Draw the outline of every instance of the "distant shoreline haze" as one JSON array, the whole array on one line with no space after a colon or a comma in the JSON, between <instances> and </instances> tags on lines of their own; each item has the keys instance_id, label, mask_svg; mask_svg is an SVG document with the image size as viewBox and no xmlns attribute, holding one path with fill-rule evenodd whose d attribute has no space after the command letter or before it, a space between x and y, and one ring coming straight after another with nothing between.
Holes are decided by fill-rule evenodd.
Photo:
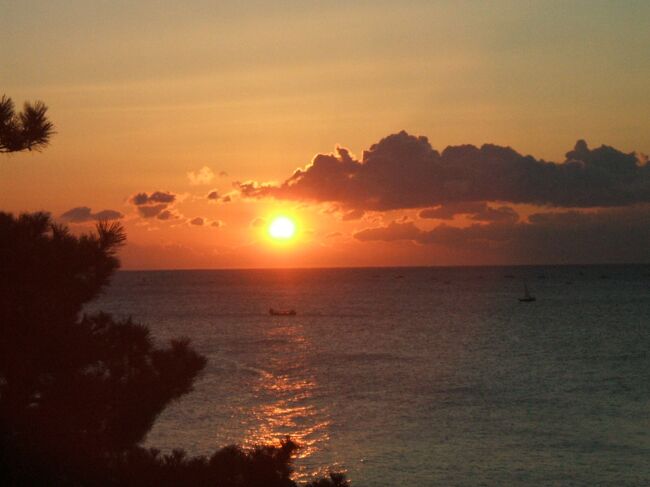
<instances>
[{"instance_id":1,"label":"distant shoreline haze","mask_svg":"<svg viewBox=\"0 0 650 487\"><path fill-rule=\"evenodd\" d=\"M208 272L213 271L269 271L332 270L370 270L374 269L381 270L418 269L480 269L539 268L578 268L583 267L587 268L608 267L650 267L650 261L646 262L624 262L620 263L614 262L607 263L547 264L510 264L494 265L490 264L466 265L408 265L364 266L292 267L244 267L200 268L132 268L124 267L118 270L117 273L132 272L191 272L195 271L199 272L204 271Z\"/></svg>"}]
</instances>

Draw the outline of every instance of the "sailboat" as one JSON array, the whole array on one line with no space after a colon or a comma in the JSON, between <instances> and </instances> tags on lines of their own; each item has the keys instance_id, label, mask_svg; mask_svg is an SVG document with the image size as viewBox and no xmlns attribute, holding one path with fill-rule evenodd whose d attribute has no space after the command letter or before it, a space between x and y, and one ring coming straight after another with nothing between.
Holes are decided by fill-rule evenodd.
<instances>
[{"instance_id":1,"label":"sailboat","mask_svg":"<svg viewBox=\"0 0 650 487\"><path fill-rule=\"evenodd\" d=\"M519 298L520 303L521 302L532 302L536 301L536 298L530 294L526 284L524 281L524 297Z\"/></svg>"}]
</instances>

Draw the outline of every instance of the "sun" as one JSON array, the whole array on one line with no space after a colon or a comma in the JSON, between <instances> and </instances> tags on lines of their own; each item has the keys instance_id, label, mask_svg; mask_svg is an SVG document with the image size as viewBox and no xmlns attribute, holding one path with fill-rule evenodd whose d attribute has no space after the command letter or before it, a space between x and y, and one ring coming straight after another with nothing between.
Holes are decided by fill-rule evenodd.
<instances>
[{"instance_id":1,"label":"sun","mask_svg":"<svg viewBox=\"0 0 650 487\"><path fill-rule=\"evenodd\" d=\"M272 220L268 228L268 232L270 236L274 239L281 240L286 240L290 239L295 235L296 231L296 225L293 220L285 216L278 216Z\"/></svg>"}]
</instances>

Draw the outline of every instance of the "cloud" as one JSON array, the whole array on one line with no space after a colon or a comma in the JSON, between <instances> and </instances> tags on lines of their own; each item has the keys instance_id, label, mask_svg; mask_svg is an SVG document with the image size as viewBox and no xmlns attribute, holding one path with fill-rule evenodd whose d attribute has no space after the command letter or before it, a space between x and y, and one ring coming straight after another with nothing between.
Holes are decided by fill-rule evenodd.
<instances>
[{"instance_id":1,"label":"cloud","mask_svg":"<svg viewBox=\"0 0 650 487\"><path fill-rule=\"evenodd\" d=\"M204 218L200 217L196 217L188 221L191 225L202 226L203 226L205 222Z\"/></svg>"},{"instance_id":2,"label":"cloud","mask_svg":"<svg viewBox=\"0 0 650 487\"><path fill-rule=\"evenodd\" d=\"M265 219L257 217L251 221L250 226L254 228L258 228L266 225L266 223L267 223Z\"/></svg>"},{"instance_id":3,"label":"cloud","mask_svg":"<svg viewBox=\"0 0 650 487\"><path fill-rule=\"evenodd\" d=\"M227 203L231 202L232 199L230 195L225 195L222 199L221 201L225 203Z\"/></svg>"},{"instance_id":4,"label":"cloud","mask_svg":"<svg viewBox=\"0 0 650 487\"><path fill-rule=\"evenodd\" d=\"M93 213L89 207L85 206L78 206L67 211L61 215L61 219L66 220L72 223L82 223L91 221L106 220L119 220L120 218L124 218L124 215L118 211L114 210L104 210Z\"/></svg>"},{"instance_id":5,"label":"cloud","mask_svg":"<svg viewBox=\"0 0 650 487\"><path fill-rule=\"evenodd\" d=\"M485 202L462 202L458 203L450 203L434 208L425 209L419 212L419 217L425 219L434 219L451 220L457 215L467 214L471 220L484 222L497 221L517 221L519 217L515 210L510 207L504 206L495 208L490 206Z\"/></svg>"},{"instance_id":6,"label":"cloud","mask_svg":"<svg viewBox=\"0 0 650 487\"><path fill-rule=\"evenodd\" d=\"M211 190L207 195L207 199L210 200L218 200L219 198L219 194L217 190Z\"/></svg>"},{"instance_id":7,"label":"cloud","mask_svg":"<svg viewBox=\"0 0 650 487\"><path fill-rule=\"evenodd\" d=\"M156 217L161 220L168 220L178 218L178 216L170 211L170 207L177 199L177 195L173 193L165 191L155 191L150 194L143 192L138 193L132 196L129 201L136 207L141 217L146 218L152 218Z\"/></svg>"},{"instance_id":8,"label":"cloud","mask_svg":"<svg viewBox=\"0 0 650 487\"><path fill-rule=\"evenodd\" d=\"M191 185L198 185L209 184L213 180L215 176L213 171L207 166L204 166L197 171L191 171L186 174L189 180Z\"/></svg>"},{"instance_id":9,"label":"cloud","mask_svg":"<svg viewBox=\"0 0 650 487\"><path fill-rule=\"evenodd\" d=\"M228 175L228 173L227 172L222 170L222 171L219 172L219 176L222 177L227 177Z\"/></svg>"},{"instance_id":10,"label":"cloud","mask_svg":"<svg viewBox=\"0 0 650 487\"><path fill-rule=\"evenodd\" d=\"M145 192L139 193L131 197L131 201L134 205L138 206L157 203L173 203L176 199L176 195L170 192L155 191L149 195Z\"/></svg>"},{"instance_id":11,"label":"cloud","mask_svg":"<svg viewBox=\"0 0 650 487\"><path fill-rule=\"evenodd\" d=\"M164 210L157 214L156 218L160 220L169 220L181 218L179 217L181 216L169 210Z\"/></svg>"},{"instance_id":12,"label":"cloud","mask_svg":"<svg viewBox=\"0 0 650 487\"><path fill-rule=\"evenodd\" d=\"M167 208L167 204L158 204L156 205L138 206L137 208L140 215L144 218L152 218L158 216ZM168 217L163 217L162 219L168 219Z\"/></svg>"},{"instance_id":13,"label":"cloud","mask_svg":"<svg viewBox=\"0 0 650 487\"><path fill-rule=\"evenodd\" d=\"M499 256L500 262L549 263L630 262L650 262L647 244L650 240L650 204L623 208L611 208L598 211L557 211L533 214L525 221L502 220L483 224L476 223L464 228L441 224L430 230L419 229L413 222L392 222L386 226L366 229L354 234L354 238L362 242L379 241L387 242L398 241L411 241L421 245L429 245L443 247L454 252L471 252L487 258L491 254Z\"/></svg>"},{"instance_id":14,"label":"cloud","mask_svg":"<svg viewBox=\"0 0 650 487\"><path fill-rule=\"evenodd\" d=\"M462 214L475 214L484 210L487 205L485 202L473 202L458 202L441 205L435 208L428 208L420 211L419 216L421 218L451 220L457 215Z\"/></svg>"},{"instance_id":15,"label":"cloud","mask_svg":"<svg viewBox=\"0 0 650 487\"><path fill-rule=\"evenodd\" d=\"M297 170L281 184L262 184L252 181L236 184L242 195L251 198L271 197L292 200L339 203L350 208L366 210L387 210L417 208L453 203L495 201L574 208L617 206L650 201L650 165L642 163L642 157L606 146L590 150L584 141L578 141L563 163L549 162L520 154L511 148L488 144L478 147L472 145L450 146L440 153L432 148L427 138L413 136L403 131L384 138L364 152L361 160L354 159L346 148L337 147L335 154L318 154L306 168Z\"/></svg>"},{"instance_id":16,"label":"cloud","mask_svg":"<svg viewBox=\"0 0 650 487\"><path fill-rule=\"evenodd\" d=\"M149 196L145 193L137 193L136 195L132 196L130 200L133 204L137 206L147 204L149 201Z\"/></svg>"},{"instance_id":17,"label":"cloud","mask_svg":"<svg viewBox=\"0 0 650 487\"><path fill-rule=\"evenodd\" d=\"M120 219L125 216L120 212L115 210L105 209L94 214L94 218L98 220L111 220Z\"/></svg>"},{"instance_id":18,"label":"cloud","mask_svg":"<svg viewBox=\"0 0 650 487\"><path fill-rule=\"evenodd\" d=\"M224 226L224 222L223 222L219 220L215 220L210 223L210 226L217 228Z\"/></svg>"},{"instance_id":19,"label":"cloud","mask_svg":"<svg viewBox=\"0 0 650 487\"><path fill-rule=\"evenodd\" d=\"M638 164L641 166L647 165L648 164L650 159L648 155L643 153L639 153L636 153Z\"/></svg>"},{"instance_id":20,"label":"cloud","mask_svg":"<svg viewBox=\"0 0 650 487\"><path fill-rule=\"evenodd\" d=\"M352 236L361 241L384 241L407 240L412 240L417 241L424 232L415 226L414 222L407 222L403 223L399 222L391 222L387 227L368 228L356 233Z\"/></svg>"},{"instance_id":21,"label":"cloud","mask_svg":"<svg viewBox=\"0 0 650 487\"><path fill-rule=\"evenodd\" d=\"M114 220L124 218L123 214L117 211L108 209L93 213L91 208L83 206L84 207L79 207L73 208L65 212L61 215L61 219L74 223L81 223L90 221L109 220Z\"/></svg>"},{"instance_id":22,"label":"cloud","mask_svg":"<svg viewBox=\"0 0 650 487\"><path fill-rule=\"evenodd\" d=\"M500 222L511 221L516 222L519 218L519 216L513 208L505 206L494 208L486 205L484 209L470 215L470 219L477 221L488 222Z\"/></svg>"},{"instance_id":23,"label":"cloud","mask_svg":"<svg viewBox=\"0 0 650 487\"><path fill-rule=\"evenodd\" d=\"M363 210L359 209L355 209L344 213L341 217L342 222L343 221L348 221L357 220L361 219L364 215L365 213Z\"/></svg>"}]
</instances>

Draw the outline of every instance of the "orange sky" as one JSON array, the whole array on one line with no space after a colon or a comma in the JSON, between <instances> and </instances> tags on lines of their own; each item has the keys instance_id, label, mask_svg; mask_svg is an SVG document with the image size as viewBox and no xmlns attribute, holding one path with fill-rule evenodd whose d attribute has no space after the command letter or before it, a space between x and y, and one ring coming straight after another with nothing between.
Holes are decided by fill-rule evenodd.
<instances>
[{"instance_id":1,"label":"orange sky","mask_svg":"<svg viewBox=\"0 0 650 487\"><path fill-rule=\"evenodd\" d=\"M75 207L122 212L130 243L121 255L126 268L181 268L480 264L549 262L650 260L640 245L617 253L616 245L548 252L530 247L536 227L512 229L523 243L507 244L492 235L475 237L470 246L437 234L363 241L357 236L364 230L411 222L423 233L442 224L463 227L478 223L465 213L448 220L420 218L419 211L427 206L365 212L360 219L341 220L353 208L334 202L242 198L233 182L282 182L310 163L316 154L330 154L338 144L349 149L357 160L378 141L403 129L414 136L424 135L439 152L449 145L491 143L512 147L521 154L561 163L578 139L586 139L591 149L606 144L626 153L649 153L647 114L650 109L649 4L645 2L510 2L324 2L312 5L302 2L190 2L182 6L169 2L12 2L1 7L0 90L20 104L25 100L45 100L58 134L43 153L17 154L0 158L0 209L14 212L48 210L56 217ZM603 212L602 222L580 221L580 238L598 240L601 226L626 221L641 240L647 216L644 172L639 173L635 198L608 210L602 202L578 208L581 213ZM139 192L169 191L177 197L168 208L174 219L143 218L130 198ZM299 235L290 245L271 245L258 223L282 212L296 217ZM576 210L562 205L490 200L490 207L511 206L525 223L528 214ZM232 201L206 199L212 189ZM92 222L70 224L76 229L90 228ZM189 177L205 167L202 180ZM566 235L569 223L556 221ZM622 217L617 213L622 206L631 210ZM203 226L189 223L200 216ZM612 236L622 228L611 226Z\"/></svg>"}]
</instances>

